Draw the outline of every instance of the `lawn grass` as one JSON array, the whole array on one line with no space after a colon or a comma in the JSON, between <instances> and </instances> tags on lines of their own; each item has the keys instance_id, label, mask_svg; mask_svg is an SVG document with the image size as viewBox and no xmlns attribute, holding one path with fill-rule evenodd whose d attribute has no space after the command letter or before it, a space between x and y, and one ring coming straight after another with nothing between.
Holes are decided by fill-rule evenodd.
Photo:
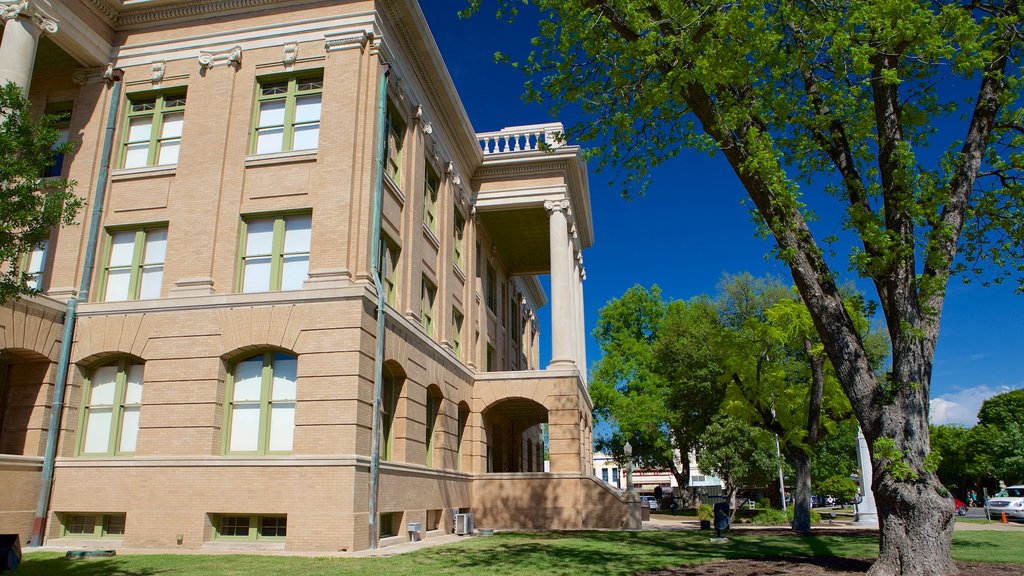
<instances>
[{"instance_id":1,"label":"lawn grass","mask_svg":"<svg viewBox=\"0 0 1024 576\"><path fill-rule=\"evenodd\" d=\"M570 575L596 573L625 576L644 571L731 558L747 558L776 555L873 557L877 552L877 538L871 535L857 536L818 535L809 537L744 534L731 536L728 544L710 544L707 532L600 532L503 533L385 558L322 558L233 555L229 556L131 555L89 560L67 560L58 554L34 553L26 555L17 576L146 576L169 575L250 576L257 574L354 576L370 574L394 576L431 574L444 575ZM1024 563L1019 551L1024 548L1024 533L978 531L954 534L953 555L957 560Z\"/></svg>"}]
</instances>

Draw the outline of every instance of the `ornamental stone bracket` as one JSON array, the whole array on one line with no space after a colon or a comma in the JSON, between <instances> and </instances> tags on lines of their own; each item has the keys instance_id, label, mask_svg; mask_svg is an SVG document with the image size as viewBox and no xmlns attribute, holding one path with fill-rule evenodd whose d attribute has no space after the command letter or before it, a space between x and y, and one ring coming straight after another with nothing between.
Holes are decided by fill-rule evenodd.
<instances>
[{"instance_id":1,"label":"ornamental stone bracket","mask_svg":"<svg viewBox=\"0 0 1024 576\"><path fill-rule=\"evenodd\" d=\"M81 85L106 80L113 80L114 63L108 63L105 68L82 68L72 73L72 80Z\"/></svg>"},{"instance_id":2,"label":"ornamental stone bracket","mask_svg":"<svg viewBox=\"0 0 1024 576\"><path fill-rule=\"evenodd\" d=\"M220 66L230 66L228 65L240 66L242 57L242 50L241 46L236 46L228 50L219 52L205 51L201 51L198 60L201 67L205 70Z\"/></svg>"},{"instance_id":3,"label":"ornamental stone bracket","mask_svg":"<svg viewBox=\"0 0 1024 576\"><path fill-rule=\"evenodd\" d=\"M325 50L329 52L346 50L355 48L364 49L374 36L373 33L365 30L360 30L356 31L347 31L336 33L325 34Z\"/></svg>"},{"instance_id":4,"label":"ornamental stone bracket","mask_svg":"<svg viewBox=\"0 0 1024 576\"><path fill-rule=\"evenodd\" d=\"M567 216L571 216L572 213L569 200L565 199L553 201L549 200L544 202L544 209L549 212L560 211L564 211Z\"/></svg>"},{"instance_id":5,"label":"ornamental stone bracket","mask_svg":"<svg viewBox=\"0 0 1024 576\"><path fill-rule=\"evenodd\" d=\"M286 70L291 70L298 58L298 42L290 42L283 45L283 53L282 64Z\"/></svg>"},{"instance_id":6,"label":"ornamental stone bracket","mask_svg":"<svg viewBox=\"0 0 1024 576\"><path fill-rule=\"evenodd\" d=\"M164 60L153 61L151 65L151 81L155 87L159 87L165 76L166 70L166 61Z\"/></svg>"},{"instance_id":7,"label":"ornamental stone bracket","mask_svg":"<svg viewBox=\"0 0 1024 576\"><path fill-rule=\"evenodd\" d=\"M22 0L19 2L4 4L0 4L0 21L5 23L18 17L23 16L30 20L42 32L52 35L58 33L58 25L56 20L41 11L36 5L29 2L29 0Z\"/></svg>"}]
</instances>

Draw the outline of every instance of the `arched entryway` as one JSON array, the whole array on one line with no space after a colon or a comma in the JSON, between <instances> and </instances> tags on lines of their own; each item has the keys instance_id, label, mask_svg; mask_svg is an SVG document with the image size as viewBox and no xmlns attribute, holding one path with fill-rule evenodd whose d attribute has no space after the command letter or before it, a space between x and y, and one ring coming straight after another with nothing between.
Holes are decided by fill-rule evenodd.
<instances>
[{"instance_id":1,"label":"arched entryway","mask_svg":"<svg viewBox=\"0 0 1024 576\"><path fill-rule=\"evenodd\" d=\"M56 365L48 358L34 351L10 348L0 351L0 453L30 456L42 456L46 438L46 420L43 416L48 408Z\"/></svg>"},{"instance_id":2,"label":"arched entryway","mask_svg":"<svg viewBox=\"0 0 1024 576\"><path fill-rule=\"evenodd\" d=\"M541 472L543 468L545 440L544 428L548 421L548 409L536 401L522 398L510 398L495 403L484 411L483 420L486 438L487 472L500 473Z\"/></svg>"}]
</instances>

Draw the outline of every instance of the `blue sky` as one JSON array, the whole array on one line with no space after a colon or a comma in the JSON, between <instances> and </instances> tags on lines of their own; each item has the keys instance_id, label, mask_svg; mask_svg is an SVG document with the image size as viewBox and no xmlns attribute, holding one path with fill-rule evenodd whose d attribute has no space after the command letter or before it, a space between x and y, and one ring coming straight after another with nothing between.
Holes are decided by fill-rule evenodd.
<instances>
[{"instance_id":1,"label":"blue sky","mask_svg":"<svg viewBox=\"0 0 1024 576\"><path fill-rule=\"evenodd\" d=\"M668 299L687 299L700 294L713 294L722 274L748 271L756 275L774 274L791 283L788 269L767 255L773 244L755 237L749 212L742 202L747 195L723 158L685 152L656 170L647 196L626 202L607 183L613 175L589 170L596 243L584 253L588 277L585 286L587 331L594 329L599 308L635 284L660 286ZM955 279L950 282L932 378L932 422L973 424L981 402L987 397L1024 386L1024 296L1014 295L1011 286L982 287ZM553 119L545 107L524 104L520 98L523 76L511 67L492 62L495 51L516 55L527 52L534 29L524 20L510 26L493 18L493 2L485 2L486 9L469 21L459 20L454 13L465 5L462 0L421 0L421 5L475 130L481 133L511 126L560 120L567 126L579 118L569 114ZM837 219L826 215L838 211L832 206L819 209L825 216L813 226L817 238L842 233ZM540 319L545 359L549 354L549 323L546 309L541 311ZM846 254L839 253L836 269L846 278L854 279L846 269ZM599 359L599 349L591 337L588 342L588 361ZM858 286L874 298L869 285L859 281ZM817 195L810 202L833 201Z\"/></svg>"}]
</instances>

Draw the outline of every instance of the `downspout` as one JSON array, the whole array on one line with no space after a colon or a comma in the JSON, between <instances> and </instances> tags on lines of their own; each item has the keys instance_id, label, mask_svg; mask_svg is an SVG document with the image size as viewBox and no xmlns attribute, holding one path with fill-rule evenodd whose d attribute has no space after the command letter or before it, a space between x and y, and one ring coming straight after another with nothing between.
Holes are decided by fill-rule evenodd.
<instances>
[{"instance_id":1,"label":"downspout","mask_svg":"<svg viewBox=\"0 0 1024 576\"><path fill-rule=\"evenodd\" d=\"M55 461L70 361L70 356L76 321L77 301L88 301L107 183L122 84L123 70L113 69L111 78L113 82L96 187L94 195L84 263L78 295L68 300L58 365L44 456L40 491L29 546L42 546L52 489Z\"/></svg>"},{"instance_id":2,"label":"downspout","mask_svg":"<svg viewBox=\"0 0 1024 576\"><path fill-rule=\"evenodd\" d=\"M383 390L383 367L385 328L385 313L386 297L379 265L381 250L382 201L386 136L386 101L387 79L390 72L390 65L382 61L377 103L377 156L374 179L375 187L372 204L371 253L370 269L377 295L376 321L377 325L374 376L374 390L368 511L370 549L377 549L379 542L378 517L378 501L382 394Z\"/></svg>"}]
</instances>

